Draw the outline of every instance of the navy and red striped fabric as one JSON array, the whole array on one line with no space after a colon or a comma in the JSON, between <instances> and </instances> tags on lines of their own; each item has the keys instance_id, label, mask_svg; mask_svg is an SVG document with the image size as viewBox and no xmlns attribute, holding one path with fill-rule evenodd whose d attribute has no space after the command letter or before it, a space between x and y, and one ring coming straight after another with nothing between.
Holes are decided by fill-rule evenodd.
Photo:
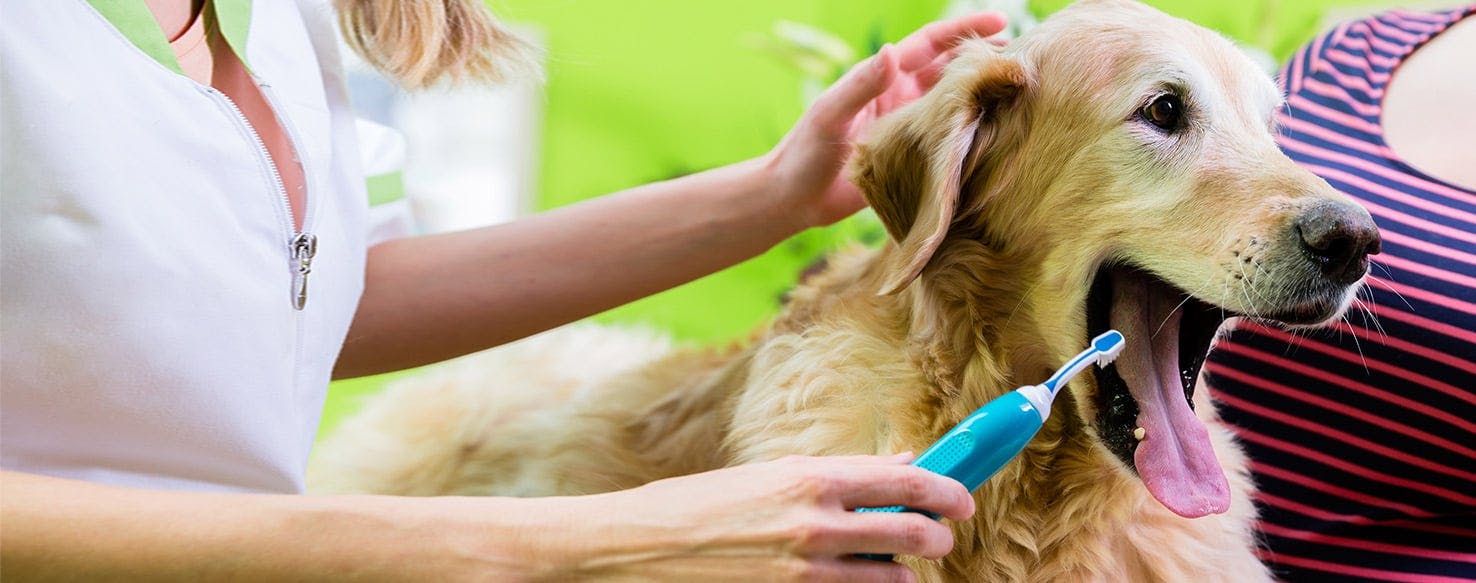
<instances>
[{"instance_id":1,"label":"navy and red striped fabric","mask_svg":"<svg viewBox=\"0 0 1476 583\"><path fill-rule=\"evenodd\" d=\"M1404 163L1385 145L1379 123L1383 93L1395 68L1423 43L1476 10L1472 6L1444 13L1395 12L1338 27L1301 50L1282 72L1282 83L1289 100L1280 115L1282 148L1291 158L1366 205L1380 228L1384 244L1359 302L1344 320L1326 331L1291 333L1246 321L1218 344L1205 370L1224 419L1236 428L1249 453L1260 492L1262 555L1281 579L1301 581L1476 581L1476 192L1441 182ZM1476 165L1475 135L1467 146ZM1469 74L1476 75L1474 54Z\"/></svg>"}]
</instances>

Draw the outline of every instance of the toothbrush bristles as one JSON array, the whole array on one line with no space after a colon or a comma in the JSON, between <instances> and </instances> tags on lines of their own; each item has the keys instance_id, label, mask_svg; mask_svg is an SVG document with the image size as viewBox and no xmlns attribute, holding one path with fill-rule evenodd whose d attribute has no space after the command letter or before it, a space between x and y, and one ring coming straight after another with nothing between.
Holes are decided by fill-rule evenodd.
<instances>
[{"instance_id":1,"label":"toothbrush bristles","mask_svg":"<svg viewBox=\"0 0 1476 583\"><path fill-rule=\"evenodd\" d=\"M1114 361L1124 348L1125 340L1120 332L1113 330L1109 330L1093 339L1092 346L1096 351L1096 360L1098 367L1104 367Z\"/></svg>"}]
</instances>

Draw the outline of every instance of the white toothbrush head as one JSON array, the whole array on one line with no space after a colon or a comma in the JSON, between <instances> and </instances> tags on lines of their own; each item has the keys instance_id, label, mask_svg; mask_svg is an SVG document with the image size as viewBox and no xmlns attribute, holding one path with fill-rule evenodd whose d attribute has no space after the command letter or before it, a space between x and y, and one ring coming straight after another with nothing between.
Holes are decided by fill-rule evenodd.
<instances>
[{"instance_id":1,"label":"white toothbrush head","mask_svg":"<svg viewBox=\"0 0 1476 583\"><path fill-rule=\"evenodd\" d=\"M1115 359L1122 351L1125 344L1125 338L1121 333L1115 330L1110 330L1093 339L1090 346L1075 357L1042 384L1053 396L1068 381L1089 367L1094 362L1100 367L1104 367Z\"/></svg>"},{"instance_id":2,"label":"white toothbrush head","mask_svg":"<svg viewBox=\"0 0 1476 583\"><path fill-rule=\"evenodd\" d=\"M1125 345L1125 338L1121 333L1115 330L1108 331L1092 339L1092 347L1096 354L1096 361L1099 368L1104 367L1114 361L1121 353Z\"/></svg>"}]
</instances>

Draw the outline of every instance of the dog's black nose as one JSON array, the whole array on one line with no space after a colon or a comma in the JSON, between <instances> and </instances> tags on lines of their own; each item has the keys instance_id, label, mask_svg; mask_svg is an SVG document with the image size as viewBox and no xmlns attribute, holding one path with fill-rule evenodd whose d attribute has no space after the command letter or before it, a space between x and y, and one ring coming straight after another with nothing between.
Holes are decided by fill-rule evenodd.
<instances>
[{"instance_id":1,"label":"dog's black nose","mask_svg":"<svg viewBox=\"0 0 1476 583\"><path fill-rule=\"evenodd\" d=\"M1318 266L1325 277L1340 285L1352 284L1368 271L1367 255L1380 253L1381 241L1377 227L1367 213L1359 208L1337 203L1325 203L1314 207L1305 212L1297 219L1296 224L1304 252Z\"/></svg>"}]
</instances>

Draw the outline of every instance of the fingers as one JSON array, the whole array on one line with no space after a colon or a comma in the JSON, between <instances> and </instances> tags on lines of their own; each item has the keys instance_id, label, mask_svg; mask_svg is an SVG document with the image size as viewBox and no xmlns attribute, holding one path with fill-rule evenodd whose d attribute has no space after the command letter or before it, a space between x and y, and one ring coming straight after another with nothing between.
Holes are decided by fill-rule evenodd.
<instances>
[{"instance_id":1,"label":"fingers","mask_svg":"<svg viewBox=\"0 0 1476 583\"><path fill-rule=\"evenodd\" d=\"M804 566L804 571L797 579L805 581L830 581L846 583L910 583L916 580L915 574L907 567L897 563L872 561L847 558L810 562Z\"/></svg>"},{"instance_id":2,"label":"fingers","mask_svg":"<svg viewBox=\"0 0 1476 583\"><path fill-rule=\"evenodd\" d=\"M988 36L1003 30L1005 22L1003 15L993 12L979 12L950 20L930 24L908 36L896 45L884 45L878 53L853 67L818 99L812 109L813 119L823 132L842 133L861 110L890 87L898 74L911 74L922 71L921 84L924 89L935 83L952 49L960 40L973 36Z\"/></svg>"},{"instance_id":3,"label":"fingers","mask_svg":"<svg viewBox=\"0 0 1476 583\"><path fill-rule=\"evenodd\" d=\"M869 103L889 87L895 75L896 67L893 47L885 44L878 53L856 65L817 99L812 109L815 121L822 129L841 130Z\"/></svg>"},{"instance_id":4,"label":"fingers","mask_svg":"<svg viewBox=\"0 0 1476 583\"><path fill-rule=\"evenodd\" d=\"M926 91L934 86L941 77L945 68L952 60L954 55L950 52L946 52L937 56L934 60L926 65L915 73L918 87L921 91Z\"/></svg>"},{"instance_id":5,"label":"fingers","mask_svg":"<svg viewBox=\"0 0 1476 583\"><path fill-rule=\"evenodd\" d=\"M996 12L978 12L950 20L932 23L927 25L900 41L896 46L898 63L902 71L907 72L915 71L926 66L939 56L948 52L962 40L971 37L986 37L1002 31L1005 26L1005 16Z\"/></svg>"},{"instance_id":6,"label":"fingers","mask_svg":"<svg viewBox=\"0 0 1476 583\"><path fill-rule=\"evenodd\" d=\"M896 513L846 513L839 516L829 515L802 538L797 550L804 554L824 556L848 556L859 553L909 555L935 559L943 557L953 548L954 540L950 527L921 514L910 512Z\"/></svg>"},{"instance_id":7,"label":"fingers","mask_svg":"<svg viewBox=\"0 0 1476 583\"><path fill-rule=\"evenodd\" d=\"M913 457L910 452L891 456L789 457L777 462L788 465L785 491L798 496L790 500L799 503L800 513L789 515L799 520L783 531L791 551L811 558L846 557L859 553L914 555L934 559L943 557L953 548L953 536L950 528L926 515L914 512L880 513L857 513L849 510L860 507L882 507L899 505L926 511L957 520L966 519L974 513L974 501L963 485L953 479L907 464Z\"/></svg>"},{"instance_id":8,"label":"fingers","mask_svg":"<svg viewBox=\"0 0 1476 583\"><path fill-rule=\"evenodd\" d=\"M833 477L838 498L845 508L899 506L928 511L955 520L965 520L974 514L974 500L962 484L950 478L910 465L883 465L852 466L843 471L837 471Z\"/></svg>"},{"instance_id":9,"label":"fingers","mask_svg":"<svg viewBox=\"0 0 1476 583\"><path fill-rule=\"evenodd\" d=\"M916 457L911 451L884 456L878 455L849 455L827 456L809 456L793 455L781 458L781 462L800 463L825 463L847 465L854 465L858 464L865 465L871 464L878 465L901 465L909 463Z\"/></svg>"}]
</instances>

